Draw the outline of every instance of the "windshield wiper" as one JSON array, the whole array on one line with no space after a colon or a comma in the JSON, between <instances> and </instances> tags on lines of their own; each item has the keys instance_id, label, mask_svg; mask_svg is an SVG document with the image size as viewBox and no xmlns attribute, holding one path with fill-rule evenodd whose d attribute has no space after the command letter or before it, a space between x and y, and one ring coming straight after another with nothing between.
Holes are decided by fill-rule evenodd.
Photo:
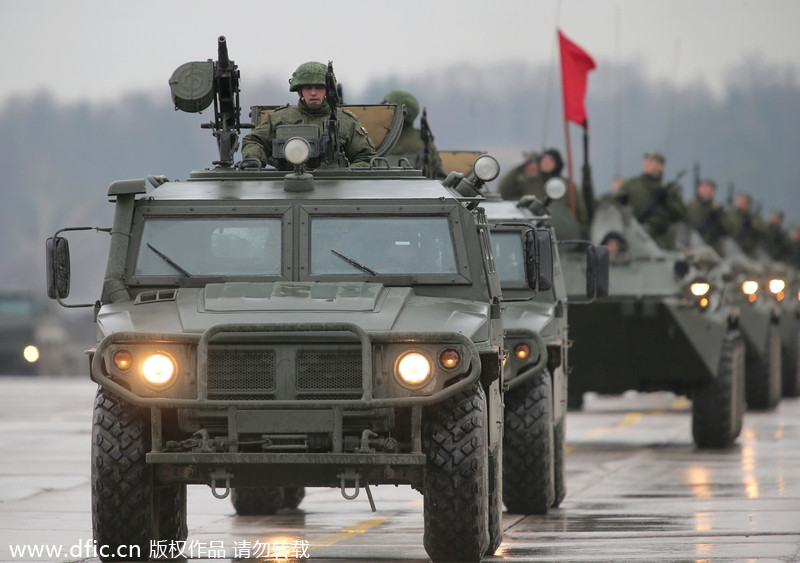
<instances>
[{"instance_id":1,"label":"windshield wiper","mask_svg":"<svg viewBox=\"0 0 800 563\"><path fill-rule=\"evenodd\" d=\"M375 276L381 275L374 270L360 263L355 260L340 253L332 249L331 248L331 252L345 261L350 264L361 270Z\"/></svg>"},{"instance_id":2,"label":"windshield wiper","mask_svg":"<svg viewBox=\"0 0 800 563\"><path fill-rule=\"evenodd\" d=\"M191 278L193 276L188 271L179 265L174 261L166 255L157 249L149 243L146 243L147 247L151 249L155 253L167 263L182 274L187 277Z\"/></svg>"}]
</instances>

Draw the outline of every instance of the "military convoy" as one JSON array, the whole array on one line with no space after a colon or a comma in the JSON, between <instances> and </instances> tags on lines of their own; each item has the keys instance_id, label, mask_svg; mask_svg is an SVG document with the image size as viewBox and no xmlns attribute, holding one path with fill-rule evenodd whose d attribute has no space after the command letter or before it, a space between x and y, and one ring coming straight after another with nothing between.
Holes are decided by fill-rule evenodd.
<instances>
[{"instance_id":1,"label":"military convoy","mask_svg":"<svg viewBox=\"0 0 800 563\"><path fill-rule=\"evenodd\" d=\"M187 69L191 80L212 80L214 96L172 87L177 108L198 112L214 101L220 157L214 168L193 172L185 182L158 177L112 182L107 193L115 208L105 280L94 312L100 340L90 353L92 379L98 383L92 441L92 503L94 539L111 554L120 546L138 546L143 557L153 541L179 542L187 536L186 485L207 484L218 498L230 495L239 514L269 514L283 506L298 506L305 486L337 487L350 500L375 485L411 485L424 495L425 549L437 561L472 561L494 552L502 540L503 342L501 288L479 187L500 171L493 157L481 156L467 175L453 174L444 182L426 179L418 170L391 167L378 155L367 168L305 168L322 143L319 131L290 126L278 136L275 147L288 170L240 170L231 163L238 123L238 74L221 37L219 61ZM519 229L526 290L545 289L552 274L550 240L540 229ZM47 242L48 294L63 303L69 294L70 264L65 228ZM367 119L380 111L390 131L396 107L351 107ZM251 113L256 121L267 109L259 106ZM235 100L227 110L222 93Z\"/></svg>"}]
</instances>

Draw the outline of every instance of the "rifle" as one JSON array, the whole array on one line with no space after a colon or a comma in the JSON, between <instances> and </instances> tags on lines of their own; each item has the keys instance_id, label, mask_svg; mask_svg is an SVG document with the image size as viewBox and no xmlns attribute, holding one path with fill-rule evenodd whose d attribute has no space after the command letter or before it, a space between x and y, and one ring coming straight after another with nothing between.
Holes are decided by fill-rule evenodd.
<instances>
[{"instance_id":1,"label":"rifle","mask_svg":"<svg viewBox=\"0 0 800 563\"><path fill-rule=\"evenodd\" d=\"M420 124L420 134L424 149L418 156L414 167L421 169L424 176L430 179L434 179L434 173L431 156L431 148L434 138L429 126L427 119L426 107L423 111Z\"/></svg>"},{"instance_id":2,"label":"rifle","mask_svg":"<svg viewBox=\"0 0 800 563\"><path fill-rule=\"evenodd\" d=\"M655 214L664 217L666 213L658 207L664 204L667 198L670 188L679 186L679 182L686 173L686 169L682 169L676 176L675 179L668 183L663 187L658 189L651 200L636 216L637 221L644 223L651 215Z\"/></svg>"},{"instance_id":3,"label":"rifle","mask_svg":"<svg viewBox=\"0 0 800 563\"><path fill-rule=\"evenodd\" d=\"M336 88L335 77L333 69L332 61L329 61L325 78L326 98L331 111L329 117L323 126L323 139L325 158L329 164L339 164L342 153L341 145L339 135L339 125L337 113L337 109L339 101L339 96Z\"/></svg>"},{"instance_id":4,"label":"rifle","mask_svg":"<svg viewBox=\"0 0 800 563\"><path fill-rule=\"evenodd\" d=\"M729 182L728 187L727 202L728 206L733 206L734 202L734 198L735 192L734 184L733 182Z\"/></svg>"}]
</instances>

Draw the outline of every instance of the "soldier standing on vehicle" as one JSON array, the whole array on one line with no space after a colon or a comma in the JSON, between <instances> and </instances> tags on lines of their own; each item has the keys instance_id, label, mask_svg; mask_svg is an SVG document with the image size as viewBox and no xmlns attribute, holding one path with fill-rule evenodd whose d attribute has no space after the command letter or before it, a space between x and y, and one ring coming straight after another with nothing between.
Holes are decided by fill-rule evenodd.
<instances>
[{"instance_id":1,"label":"soldier standing on vehicle","mask_svg":"<svg viewBox=\"0 0 800 563\"><path fill-rule=\"evenodd\" d=\"M790 264L796 268L800 268L800 228L796 227L790 231L790 254L788 260Z\"/></svg>"},{"instance_id":2,"label":"soldier standing on vehicle","mask_svg":"<svg viewBox=\"0 0 800 563\"><path fill-rule=\"evenodd\" d=\"M686 212L678 186L673 184L663 185L663 168L665 164L665 156L659 152L650 152L645 154L642 169L642 174L626 180L613 196L614 200L622 204L630 205L637 220L643 225L654 240L661 246L667 248L671 246L667 232L670 225L685 218Z\"/></svg>"},{"instance_id":3,"label":"soldier standing on vehicle","mask_svg":"<svg viewBox=\"0 0 800 563\"><path fill-rule=\"evenodd\" d=\"M537 190L540 183L538 178L539 172L539 162L540 153L534 150L522 153L525 160L519 165L502 176L499 182L498 190L502 198L508 200L519 200L523 195L532 194L537 195L543 202L543 190ZM536 191L542 192L537 194Z\"/></svg>"},{"instance_id":4,"label":"soldier standing on vehicle","mask_svg":"<svg viewBox=\"0 0 800 563\"><path fill-rule=\"evenodd\" d=\"M753 256L764 236L764 227L761 218L753 214L751 210L752 206L752 199L750 195L742 193L737 196L734 201L734 208L728 211L725 217L725 226L726 232L742 249L748 256Z\"/></svg>"},{"instance_id":5,"label":"soldier standing on vehicle","mask_svg":"<svg viewBox=\"0 0 800 563\"><path fill-rule=\"evenodd\" d=\"M763 245L764 243L764 249L772 259L780 261L788 259L791 253L791 242L788 237L782 226L784 215L781 211L775 210L770 213L765 231Z\"/></svg>"},{"instance_id":6,"label":"soldier standing on vehicle","mask_svg":"<svg viewBox=\"0 0 800 563\"><path fill-rule=\"evenodd\" d=\"M686 206L686 221L697 230L707 244L714 246L725 233L723 222L724 211L721 206L714 201L717 185L712 179L704 179L697 185L696 198Z\"/></svg>"},{"instance_id":7,"label":"soldier standing on vehicle","mask_svg":"<svg viewBox=\"0 0 800 563\"><path fill-rule=\"evenodd\" d=\"M272 155L272 142L275 138L276 128L280 125L316 124L322 133L324 124L330 119L331 113L326 86L327 65L319 62L307 62L298 67L289 81L290 86L289 91L298 93L299 99L297 106L283 106L267 116L264 121L242 139L242 157L241 168L260 168L266 164L277 166L278 162ZM375 148L364 127L353 113L337 107L338 132L344 156L351 167L366 167L375 153ZM336 167L341 163L323 163L321 167Z\"/></svg>"},{"instance_id":8,"label":"soldier standing on vehicle","mask_svg":"<svg viewBox=\"0 0 800 563\"><path fill-rule=\"evenodd\" d=\"M415 167L422 169L427 161L432 170L434 178L444 179L446 175L442 162L429 130L425 132L428 137L427 142L422 131L414 127L414 123L420 111L420 105L417 99L410 92L403 90L392 90L384 96L382 104L395 104L404 108L404 122L403 129L390 155L406 156ZM423 125L427 130L427 119Z\"/></svg>"}]
</instances>

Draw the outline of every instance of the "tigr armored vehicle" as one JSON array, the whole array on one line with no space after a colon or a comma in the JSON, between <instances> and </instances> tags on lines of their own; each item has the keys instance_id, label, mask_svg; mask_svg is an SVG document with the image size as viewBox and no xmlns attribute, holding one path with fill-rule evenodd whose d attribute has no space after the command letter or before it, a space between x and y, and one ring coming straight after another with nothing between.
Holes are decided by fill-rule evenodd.
<instances>
[{"instance_id":1,"label":"tigr armored vehicle","mask_svg":"<svg viewBox=\"0 0 800 563\"><path fill-rule=\"evenodd\" d=\"M576 341L570 352L573 368L570 383L573 404L579 405L583 392L620 393L630 389L644 391L667 390L692 398L692 431L695 443L702 447L727 447L740 433L745 405L745 346L734 311L724 305L724 281L714 268L719 265L719 256L688 227L681 229L679 251L666 250L658 246L631 213L630 209L608 204L597 209L591 228L592 242L613 244L609 296L570 311L570 338ZM565 270L569 270L577 265L565 259Z\"/></svg>"},{"instance_id":2,"label":"tigr armored vehicle","mask_svg":"<svg viewBox=\"0 0 800 563\"><path fill-rule=\"evenodd\" d=\"M505 504L510 512L526 514L545 514L550 507L558 507L566 495L565 468L565 439L569 364L568 359L567 298L558 245L550 216L543 202L528 206L490 196L481 206L485 209L490 226L504 301L503 319L508 357L505 372L508 389L505 398L503 465L503 495ZM524 271L522 234L531 227L545 232L551 241L549 249L552 254L553 270L552 282L534 295L526 286ZM605 260L605 284L608 276L608 264ZM590 282L596 292L596 278ZM597 271L597 259L593 257Z\"/></svg>"},{"instance_id":3,"label":"tigr armored vehicle","mask_svg":"<svg viewBox=\"0 0 800 563\"><path fill-rule=\"evenodd\" d=\"M239 107L222 120L224 92L239 92L229 77L239 77L220 41L220 60L200 72L213 72L220 160L214 169L192 172L186 182L150 178L156 189L147 192L145 179L115 182L107 190L116 207L106 277L95 315L100 340L91 353L91 378L98 383L92 446L92 503L95 541L113 554L117 547L186 539L186 484L208 484L219 498L231 493L239 514L269 514L283 506L297 506L304 486L339 487L347 499L365 489L372 505L371 484L409 484L424 494L425 550L436 561L472 561L494 551L501 541L502 339L500 292L488 227L475 190L498 174L496 161L489 156L477 162L471 175L452 178L448 188L416 171L391 168L378 156L368 168L304 169L304 164L326 140L301 128L279 136L274 154L285 155L289 170L237 170L232 159ZM62 301L70 290L67 240L59 235L48 241L49 293ZM537 280L537 238L529 232L524 256L532 280ZM201 105L179 97L175 105L199 111Z\"/></svg>"}]
</instances>

